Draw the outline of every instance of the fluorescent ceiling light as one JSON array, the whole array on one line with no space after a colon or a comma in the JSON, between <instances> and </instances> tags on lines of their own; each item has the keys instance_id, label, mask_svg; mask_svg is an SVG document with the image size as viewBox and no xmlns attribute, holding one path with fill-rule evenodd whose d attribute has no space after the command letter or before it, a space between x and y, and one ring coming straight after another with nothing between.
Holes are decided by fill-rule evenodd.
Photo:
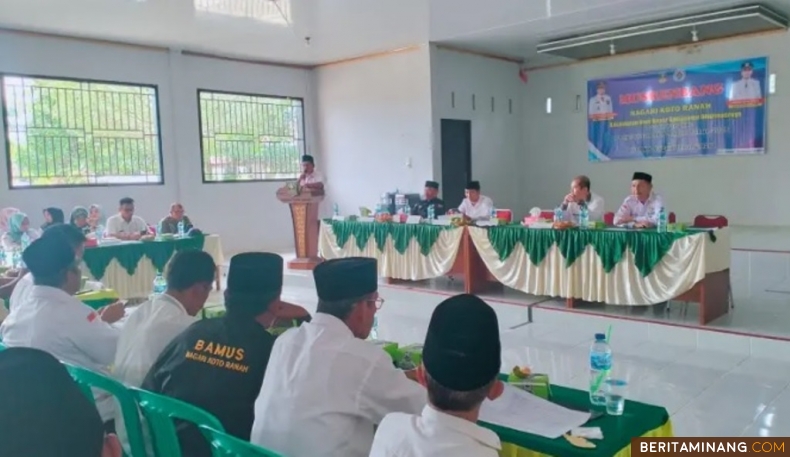
<instances>
[{"instance_id":1,"label":"fluorescent ceiling light","mask_svg":"<svg viewBox=\"0 0 790 457\"><path fill-rule=\"evenodd\" d=\"M193 0L194 8L197 12L250 19L271 24L286 26L290 24L291 18L290 0Z\"/></svg>"}]
</instances>

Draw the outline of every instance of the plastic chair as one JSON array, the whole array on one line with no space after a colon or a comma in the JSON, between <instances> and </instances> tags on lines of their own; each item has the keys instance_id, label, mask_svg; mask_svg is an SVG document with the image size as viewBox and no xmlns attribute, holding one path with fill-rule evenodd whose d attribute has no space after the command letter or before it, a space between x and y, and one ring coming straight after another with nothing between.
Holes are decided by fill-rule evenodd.
<instances>
[{"instance_id":1,"label":"plastic chair","mask_svg":"<svg viewBox=\"0 0 790 457\"><path fill-rule=\"evenodd\" d=\"M207 426L213 429L224 432L224 428L217 418L205 411L197 407L173 398L135 388L131 389L146 420L152 441L154 452L157 457L169 457L182 455L174 420L180 420L190 422L198 426Z\"/></svg>"},{"instance_id":2,"label":"plastic chair","mask_svg":"<svg viewBox=\"0 0 790 457\"><path fill-rule=\"evenodd\" d=\"M126 432L132 457L143 457L147 456L137 404L134 394L123 384L114 379L107 376L82 367L65 364L68 371L83 392L92 402L96 400L92 388L107 392L113 396L120 406Z\"/></svg>"},{"instance_id":3,"label":"plastic chair","mask_svg":"<svg viewBox=\"0 0 790 457\"><path fill-rule=\"evenodd\" d=\"M213 457L282 457L281 454L257 446L223 432L201 424L199 428L211 445L213 452Z\"/></svg>"},{"instance_id":4,"label":"plastic chair","mask_svg":"<svg viewBox=\"0 0 790 457\"><path fill-rule=\"evenodd\" d=\"M725 216L721 215L697 215L694 219L693 226L699 228L722 228L728 226L728 220Z\"/></svg>"},{"instance_id":5,"label":"plastic chair","mask_svg":"<svg viewBox=\"0 0 790 457\"><path fill-rule=\"evenodd\" d=\"M615 213L613 212L606 212L604 215L603 220L604 218L604 223L608 226L613 226L614 224L614 219Z\"/></svg>"},{"instance_id":6,"label":"plastic chair","mask_svg":"<svg viewBox=\"0 0 790 457\"><path fill-rule=\"evenodd\" d=\"M696 228L723 228L728 226L728 219L722 215L697 215L693 221L693 226ZM731 285L728 288L728 296L730 308L734 310L734 300ZM681 308L681 315L686 315L688 307L688 302L683 302ZM667 308L668 312L669 308Z\"/></svg>"}]
</instances>

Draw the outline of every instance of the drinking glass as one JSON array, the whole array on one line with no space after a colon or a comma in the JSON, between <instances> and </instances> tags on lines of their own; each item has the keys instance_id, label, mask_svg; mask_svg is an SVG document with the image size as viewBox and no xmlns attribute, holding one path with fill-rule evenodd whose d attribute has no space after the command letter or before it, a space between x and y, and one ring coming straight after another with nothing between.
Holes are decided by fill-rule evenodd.
<instances>
[{"instance_id":1,"label":"drinking glass","mask_svg":"<svg viewBox=\"0 0 790 457\"><path fill-rule=\"evenodd\" d=\"M625 403L625 395L627 386L627 382L625 380L617 379L608 379L605 383L606 406L607 414L615 416L619 416L623 414Z\"/></svg>"}]
</instances>

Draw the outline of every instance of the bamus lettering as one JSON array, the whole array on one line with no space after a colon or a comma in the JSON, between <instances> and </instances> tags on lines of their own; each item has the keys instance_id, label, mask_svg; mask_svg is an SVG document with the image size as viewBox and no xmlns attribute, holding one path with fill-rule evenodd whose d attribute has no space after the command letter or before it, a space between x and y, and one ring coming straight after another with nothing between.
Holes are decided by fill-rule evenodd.
<instances>
[{"instance_id":1,"label":"bamus lettering","mask_svg":"<svg viewBox=\"0 0 790 457\"><path fill-rule=\"evenodd\" d=\"M200 352L228 359L234 359L237 361L243 361L245 356L243 348L238 348L220 344L209 341L209 342L202 340L197 340L194 347L194 350Z\"/></svg>"}]
</instances>

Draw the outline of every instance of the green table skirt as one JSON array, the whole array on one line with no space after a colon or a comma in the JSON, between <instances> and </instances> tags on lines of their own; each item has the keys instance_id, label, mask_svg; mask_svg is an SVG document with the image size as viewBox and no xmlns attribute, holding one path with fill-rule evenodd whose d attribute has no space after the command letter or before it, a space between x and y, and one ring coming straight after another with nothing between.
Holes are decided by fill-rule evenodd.
<instances>
[{"instance_id":1,"label":"green table skirt","mask_svg":"<svg viewBox=\"0 0 790 457\"><path fill-rule=\"evenodd\" d=\"M202 250L205 242L205 235L177 239L131 243L123 243L86 248L84 252L83 260L92 276L98 280L104 277L107 268L113 259L117 260L130 276L134 274L141 258L145 256L150 259L155 268L159 271L163 271L167 263L176 251L195 249Z\"/></svg>"}]
</instances>

